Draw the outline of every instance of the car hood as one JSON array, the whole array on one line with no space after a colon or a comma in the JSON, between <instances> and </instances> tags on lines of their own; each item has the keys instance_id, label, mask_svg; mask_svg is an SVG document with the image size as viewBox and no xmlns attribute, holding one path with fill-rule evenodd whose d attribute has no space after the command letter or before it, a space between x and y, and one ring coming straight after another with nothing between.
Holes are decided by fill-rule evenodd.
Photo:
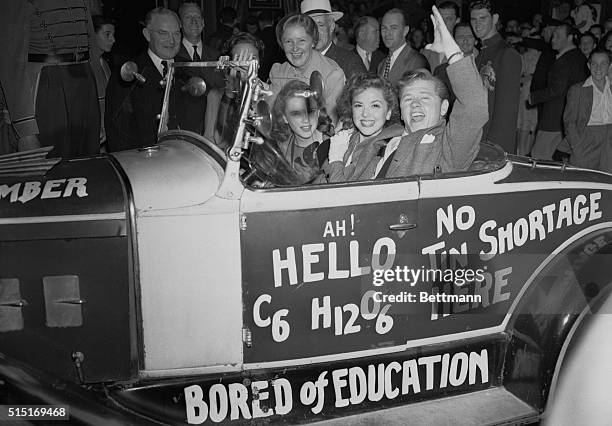
<instances>
[{"instance_id":1,"label":"car hood","mask_svg":"<svg viewBox=\"0 0 612 426\"><path fill-rule=\"evenodd\" d=\"M198 205L204 203L215 195L223 177L223 169L217 160L213 158L196 144L179 138L169 138L157 145L151 147L115 153L113 155L122 166L131 184L137 211L145 211L171 209Z\"/></svg>"}]
</instances>

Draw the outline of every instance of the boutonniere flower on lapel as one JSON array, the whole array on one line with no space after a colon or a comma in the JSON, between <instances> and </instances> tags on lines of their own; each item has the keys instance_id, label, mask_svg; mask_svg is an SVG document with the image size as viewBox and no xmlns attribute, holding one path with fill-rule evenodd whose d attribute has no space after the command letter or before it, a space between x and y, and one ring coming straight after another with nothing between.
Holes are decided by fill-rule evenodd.
<instances>
[{"instance_id":1,"label":"boutonniere flower on lapel","mask_svg":"<svg viewBox=\"0 0 612 426\"><path fill-rule=\"evenodd\" d=\"M420 142L420 144L428 144L434 142L435 138L435 136L431 134L425 134L422 138Z\"/></svg>"}]
</instances>

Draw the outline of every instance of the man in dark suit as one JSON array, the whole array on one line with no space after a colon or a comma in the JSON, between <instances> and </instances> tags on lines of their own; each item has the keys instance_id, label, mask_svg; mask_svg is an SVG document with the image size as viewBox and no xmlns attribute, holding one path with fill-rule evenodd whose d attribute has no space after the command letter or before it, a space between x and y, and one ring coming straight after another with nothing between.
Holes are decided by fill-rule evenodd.
<instances>
[{"instance_id":1,"label":"man in dark suit","mask_svg":"<svg viewBox=\"0 0 612 426\"><path fill-rule=\"evenodd\" d=\"M378 65L385 59L385 54L379 50L380 40L380 29L378 21L374 18L369 16L364 16L359 19L355 28L356 46L355 50L361 59L368 72L376 73L378 69Z\"/></svg>"},{"instance_id":2,"label":"man in dark suit","mask_svg":"<svg viewBox=\"0 0 612 426\"><path fill-rule=\"evenodd\" d=\"M106 96L106 109L105 118L109 151L118 151L152 145L156 143L159 122L157 118L163 104L164 88L160 83L163 79L169 66L178 52L181 41L180 21L175 13L167 9L159 7L152 10L145 16L145 27L142 32L148 43L148 49L133 60L138 67L139 73L146 79L143 84L135 80L128 84L123 82L118 72L113 73L107 87Z\"/></svg>"},{"instance_id":3,"label":"man in dark suit","mask_svg":"<svg viewBox=\"0 0 612 426\"><path fill-rule=\"evenodd\" d=\"M586 59L574 43L577 32L568 24L561 24L554 29L552 40L552 47L558 53L550 69L548 74L546 87L530 92L529 103L535 105L542 105L542 113L538 121L538 129L532 152L534 158L550 160L557 149L564 152L569 153L569 147L562 146L563 114L567 92L571 86L586 79L587 73Z\"/></svg>"},{"instance_id":4,"label":"man in dark suit","mask_svg":"<svg viewBox=\"0 0 612 426\"><path fill-rule=\"evenodd\" d=\"M389 49L389 53L385 60L380 63L378 67L378 74L396 86L398 82L404 73L422 68L429 70L429 65L426 58L406 43L406 36L410 29L406 15L402 9L395 8L390 10L383 16L381 24L381 33L384 45Z\"/></svg>"},{"instance_id":5,"label":"man in dark suit","mask_svg":"<svg viewBox=\"0 0 612 426\"><path fill-rule=\"evenodd\" d=\"M488 93L488 105L490 118L483 131L483 140L499 144L507 153L516 154L516 134L520 88L520 82L522 63L519 53L501 37L497 30L499 15L495 10L490 0L477 0L471 2L469 7L471 24L475 34L482 42L482 48L476 59L476 63Z\"/></svg>"},{"instance_id":6,"label":"man in dark suit","mask_svg":"<svg viewBox=\"0 0 612 426\"><path fill-rule=\"evenodd\" d=\"M547 84L548 73L555 60L555 53L551 47L550 43L555 27L564 23L545 16L543 18L543 27L541 32L542 38L521 38L518 46L535 49L541 52L535 67L534 73L531 80L530 93L544 88L548 85ZM537 106L538 112L538 116L541 117L543 113L542 111L543 105L541 104Z\"/></svg>"},{"instance_id":7,"label":"man in dark suit","mask_svg":"<svg viewBox=\"0 0 612 426\"><path fill-rule=\"evenodd\" d=\"M588 65L592 75L584 81L576 84L569 89L564 116L565 135L572 149L571 163L577 166L601 170L612 174L612 91L607 73L610 63L610 53L604 49L596 49L590 54Z\"/></svg>"},{"instance_id":8,"label":"man in dark suit","mask_svg":"<svg viewBox=\"0 0 612 426\"><path fill-rule=\"evenodd\" d=\"M206 84L206 94L201 97L192 97L181 94L181 102L175 106L181 109L177 112L181 118L181 128L195 132L199 134L204 134L204 127L213 127L216 114L206 119L208 93L212 88L224 88L224 77L222 72L211 68L199 68L195 69L183 68L177 68L176 83L185 84L191 76L195 76L203 78ZM181 5L179 9L179 16L181 20L183 37L178 54L175 58L176 62L183 62L216 61L219 57L219 52L203 43L202 37L204 26L204 21L200 7L197 3L187 2Z\"/></svg>"},{"instance_id":9,"label":"man in dark suit","mask_svg":"<svg viewBox=\"0 0 612 426\"><path fill-rule=\"evenodd\" d=\"M301 14L307 14L316 22L318 27L319 37L316 48L323 55L335 61L342 69L347 80L355 74L360 73L365 73L366 69L359 57L353 52L347 50L333 43L333 36L336 23L343 16L343 12L332 12L329 0L304 0L301 4Z\"/></svg>"}]
</instances>

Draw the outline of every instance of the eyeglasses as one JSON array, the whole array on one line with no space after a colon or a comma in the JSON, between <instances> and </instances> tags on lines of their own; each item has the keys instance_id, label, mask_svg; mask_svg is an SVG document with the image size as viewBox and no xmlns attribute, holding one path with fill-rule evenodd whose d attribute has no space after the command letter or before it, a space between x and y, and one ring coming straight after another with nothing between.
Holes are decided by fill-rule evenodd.
<instances>
[{"instance_id":1,"label":"eyeglasses","mask_svg":"<svg viewBox=\"0 0 612 426\"><path fill-rule=\"evenodd\" d=\"M180 31L174 32L170 32L163 30L152 30L152 32L157 33L161 40L180 39L181 37L181 33Z\"/></svg>"}]
</instances>

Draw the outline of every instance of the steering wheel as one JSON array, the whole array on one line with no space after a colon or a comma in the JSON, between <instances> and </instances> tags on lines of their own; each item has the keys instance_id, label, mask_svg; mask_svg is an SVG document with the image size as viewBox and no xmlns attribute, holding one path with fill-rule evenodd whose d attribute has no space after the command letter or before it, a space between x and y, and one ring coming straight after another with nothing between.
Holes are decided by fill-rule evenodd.
<instances>
[{"instance_id":1,"label":"steering wheel","mask_svg":"<svg viewBox=\"0 0 612 426\"><path fill-rule=\"evenodd\" d=\"M253 185L258 179L265 184L276 186L300 185L300 179L296 172L286 159L275 140L268 137L264 137L264 143L260 145L256 144L252 144L248 152L243 155L241 159L241 166L245 171L242 175L243 181L248 185Z\"/></svg>"},{"instance_id":2,"label":"steering wheel","mask_svg":"<svg viewBox=\"0 0 612 426\"><path fill-rule=\"evenodd\" d=\"M278 143L271 138L272 122L268 104L264 101L259 101L255 107L255 113L256 117L247 123L247 127L250 133L260 136L264 142L260 145L251 142L249 151L244 153L241 159L241 167L244 171L242 177L245 184L252 185L258 180L262 181L266 184L277 186L294 185L299 184L299 178L281 151Z\"/></svg>"}]
</instances>

